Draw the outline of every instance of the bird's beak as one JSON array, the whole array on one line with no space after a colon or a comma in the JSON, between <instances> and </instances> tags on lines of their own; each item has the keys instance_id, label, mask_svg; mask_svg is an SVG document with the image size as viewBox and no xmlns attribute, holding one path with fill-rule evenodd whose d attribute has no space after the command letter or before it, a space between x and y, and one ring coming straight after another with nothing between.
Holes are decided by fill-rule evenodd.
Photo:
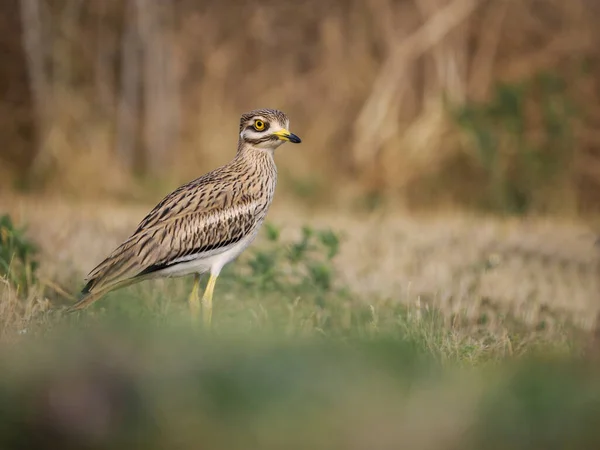
<instances>
[{"instance_id":1,"label":"bird's beak","mask_svg":"<svg viewBox=\"0 0 600 450\"><path fill-rule=\"evenodd\" d=\"M283 129L273 133L279 140L288 141L294 143L300 143L301 139L297 136L296 135L291 133L287 130Z\"/></svg>"}]
</instances>

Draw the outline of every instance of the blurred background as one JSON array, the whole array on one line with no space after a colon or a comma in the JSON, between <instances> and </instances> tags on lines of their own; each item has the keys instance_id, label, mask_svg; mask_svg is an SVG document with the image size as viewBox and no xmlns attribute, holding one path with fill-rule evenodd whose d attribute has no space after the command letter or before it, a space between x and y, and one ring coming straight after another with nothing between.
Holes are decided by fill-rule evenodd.
<instances>
[{"instance_id":1,"label":"blurred background","mask_svg":"<svg viewBox=\"0 0 600 450\"><path fill-rule=\"evenodd\" d=\"M283 147L276 158L282 173L278 196L314 205L371 208L383 205L421 210L449 207L514 214L594 215L600 209L600 167L599 4L591 0L307 0L302 2L219 0L4 0L0 6L1 89L0 112L0 185L3 192L56 193L69 196L155 201L169 189L228 161L235 153L239 114L260 107L280 108L289 115L292 131L304 138L302 147Z\"/></svg>"},{"instance_id":2,"label":"blurred background","mask_svg":"<svg viewBox=\"0 0 600 450\"><path fill-rule=\"evenodd\" d=\"M0 448L46 448L49 439L63 448L148 448L234 448L389 449L526 449L599 448L600 363L600 213L600 2L596 0L1 0L0 9ZM256 243L224 270L216 287L212 333L190 324L186 300L193 284L190 278L148 281L110 294L79 316L62 316L59 306L73 304L87 273L128 236L149 210L170 190L228 161L235 155L240 114L256 108L277 108L289 114L291 131L303 138L300 146L283 145L277 152L279 182L273 206Z\"/></svg>"}]
</instances>

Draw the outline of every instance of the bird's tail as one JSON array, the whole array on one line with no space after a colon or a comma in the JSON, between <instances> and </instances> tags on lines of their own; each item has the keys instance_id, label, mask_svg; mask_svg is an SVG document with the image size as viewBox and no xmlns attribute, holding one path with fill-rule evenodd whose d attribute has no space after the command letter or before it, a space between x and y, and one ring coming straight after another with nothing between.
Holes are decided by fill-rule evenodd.
<instances>
[{"instance_id":1,"label":"bird's tail","mask_svg":"<svg viewBox=\"0 0 600 450\"><path fill-rule=\"evenodd\" d=\"M82 290L79 297L78 301L74 304L67 308L67 312L73 312L84 309L86 308L99 299L111 289L101 289L93 290L94 285L96 281L95 279L91 279Z\"/></svg>"},{"instance_id":2,"label":"bird's tail","mask_svg":"<svg viewBox=\"0 0 600 450\"><path fill-rule=\"evenodd\" d=\"M66 312L69 313L85 309L98 300L110 291L120 288L142 281L145 277L138 277L124 280L105 286L95 287L95 279L90 280L82 290L78 301L74 304L67 308Z\"/></svg>"},{"instance_id":3,"label":"bird's tail","mask_svg":"<svg viewBox=\"0 0 600 450\"><path fill-rule=\"evenodd\" d=\"M70 313L81 310L86 308L101 297L97 294L87 293L83 294L82 292L78 301L74 304L67 308L66 313Z\"/></svg>"}]
</instances>

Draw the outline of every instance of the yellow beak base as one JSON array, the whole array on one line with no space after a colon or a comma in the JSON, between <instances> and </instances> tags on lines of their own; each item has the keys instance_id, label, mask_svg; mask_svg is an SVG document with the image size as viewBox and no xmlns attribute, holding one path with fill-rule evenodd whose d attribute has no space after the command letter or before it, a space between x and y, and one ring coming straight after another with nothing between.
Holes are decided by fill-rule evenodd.
<instances>
[{"instance_id":1,"label":"yellow beak base","mask_svg":"<svg viewBox=\"0 0 600 450\"><path fill-rule=\"evenodd\" d=\"M299 143L302 141L299 137L285 129L283 129L273 133L273 135L277 136L280 140L284 141L288 141L294 143Z\"/></svg>"}]
</instances>

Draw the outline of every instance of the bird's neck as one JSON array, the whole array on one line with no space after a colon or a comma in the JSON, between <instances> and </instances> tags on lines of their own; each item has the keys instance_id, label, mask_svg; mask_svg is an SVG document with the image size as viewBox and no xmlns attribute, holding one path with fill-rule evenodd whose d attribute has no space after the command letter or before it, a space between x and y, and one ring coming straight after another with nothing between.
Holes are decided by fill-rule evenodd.
<instances>
[{"instance_id":1,"label":"bird's neck","mask_svg":"<svg viewBox=\"0 0 600 450\"><path fill-rule=\"evenodd\" d=\"M240 141L238 144L238 148L236 158L239 158L251 160L273 160L274 154L274 149L256 147L249 143Z\"/></svg>"},{"instance_id":2,"label":"bird's neck","mask_svg":"<svg viewBox=\"0 0 600 450\"><path fill-rule=\"evenodd\" d=\"M237 154L232 163L239 167L254 173L260 173L268 182L270 191L274 190L277 180L277 169L274 158L274 151L275 150L255 147L245 142L243 145L239 144Z\"/></svg>"}]
</instances>

